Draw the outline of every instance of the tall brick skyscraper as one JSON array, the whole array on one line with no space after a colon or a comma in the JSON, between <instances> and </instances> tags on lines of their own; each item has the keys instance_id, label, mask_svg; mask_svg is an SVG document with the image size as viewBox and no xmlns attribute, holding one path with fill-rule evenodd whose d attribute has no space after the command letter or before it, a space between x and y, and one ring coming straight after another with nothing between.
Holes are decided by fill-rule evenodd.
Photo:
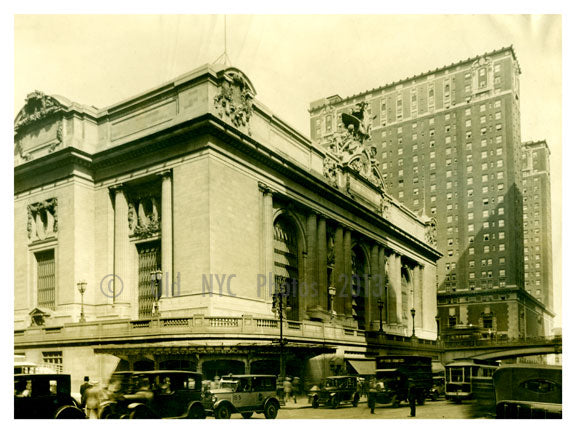
<instances>
[{"instance_id":1,"label":"tall brick skyscraper","mask_svg":"<svg viewBox=\"0 0 576 433\"><path fill-rule=\"evenodd\" d=\"M445 254L438 264L438 317L441 331L451 328L476 326L485 335L507 338L542 335L547 331L552 314L541 301L527 291L525 283L523 230L522 165L520 127L519 81L520 69L513 47L508 47L471 58L346 98L336 95L310 103L311 138L322 144L329 143L333 132L341 128L340 114L349 111L358 102L367 101L372 120L371 135L389 192L415 213L424 213L437 220L438 248Z\"/></svg>"},{"instance_id":2,"label":"tall brick skyscraper","mask_svg":"<svg viewBox=\"0 0 576 433\"><path fill-rule=\"evenodd\" d=\"M553 309L553 284L551 220L551 197L549 149L545 140L531 141L523 143L522 163L523 169L522 190L524 203L523 207L524 215L524 258L526 290L549 308Z\"/></svg>"}]
</instances>

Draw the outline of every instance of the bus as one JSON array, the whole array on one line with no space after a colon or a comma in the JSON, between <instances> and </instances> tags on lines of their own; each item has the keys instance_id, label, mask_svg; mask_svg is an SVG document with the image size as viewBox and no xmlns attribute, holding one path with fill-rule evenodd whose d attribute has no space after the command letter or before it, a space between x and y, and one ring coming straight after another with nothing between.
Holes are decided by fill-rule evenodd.
<instances>
[{"instance_id":1,"label":"bus","mask_svg":"<svg viewBox=\"0 0 576 433\"><path fill-rule=\"evenodd\" d=\"M464 400L475 398L474 393L476 391L484 397L492 388L492 376L494 372L498 367L498 362L494 361L482 361L474 359L461 359L453 362L445 366L445 394L447 400L452 400L458 403Z\"/></svg>"},{"instance_id":2,"label":"bus","mask_svg":"<svg viewBox=\"0 0 576 433\"><path fill-rule=\"evenodd\" d=\"M562 419L562 366L518 364L515 365L506 365L499 368L494 372L493 379L495 389L496 409L496 417L502 419Z\"/></svg>"}]
</instances>

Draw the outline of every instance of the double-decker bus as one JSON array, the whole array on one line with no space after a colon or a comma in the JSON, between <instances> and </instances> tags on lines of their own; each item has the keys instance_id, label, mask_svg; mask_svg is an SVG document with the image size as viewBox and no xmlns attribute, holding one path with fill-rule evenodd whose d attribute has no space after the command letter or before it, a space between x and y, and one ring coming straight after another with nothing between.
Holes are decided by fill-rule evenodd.
<instances>
[{"instance_id":1,"label":"double-decker bus","mask_svg":"<svg viewBox=\"0 0 576 433\"><path fill-rule=\"evenodd\" d=\"M493 392L492 377L493 373L498 367L497 361L483 361L472 359L461 359L453 362L445 366L445 391L446 399L461 402L462 400L474 398L475 392L485 398L486 393Z\"/></svg>"}]
</instances>

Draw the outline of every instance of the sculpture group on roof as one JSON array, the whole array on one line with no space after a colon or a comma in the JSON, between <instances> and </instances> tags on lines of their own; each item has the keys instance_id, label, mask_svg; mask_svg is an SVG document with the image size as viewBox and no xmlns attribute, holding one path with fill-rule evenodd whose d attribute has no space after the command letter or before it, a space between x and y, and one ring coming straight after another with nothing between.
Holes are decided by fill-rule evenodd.
<instances>
[{"instance_id":1,"label":"sculpture group on roof","mask_svg":"<svg viewBox=\"0 0 576 433\"><path fill-rule=\"evenodd\" d=\"M337 165L344 167L349 167L355 171L375 185L384 190L384 182L376 161L377 148L369 142L370 138L371 124L373 118L369 116L367 109L369 103L361 102L356 104L350 113L342 113L341 119L344 130L336 133L331 136L328 145L328 150L331 155L337 159ZM325 163L325 174L333 172L335 168L333 162Z\"/></svg>"}]
</instances>

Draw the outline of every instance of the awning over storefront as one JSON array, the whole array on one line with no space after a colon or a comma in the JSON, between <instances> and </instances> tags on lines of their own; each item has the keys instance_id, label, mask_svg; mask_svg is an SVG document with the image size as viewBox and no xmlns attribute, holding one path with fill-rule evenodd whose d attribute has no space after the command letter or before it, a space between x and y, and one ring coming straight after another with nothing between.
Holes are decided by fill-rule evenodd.
<instances>
[{"instance_id":1,"label":"awning over storefront","mask_svg":"<svg viewBox=\"0 0 576 433\"><path fill-rule=\"evenodd\" d=\"M432 361L432 373L435 375L443 375L445 371L445 369L443 365L440 361Z\"/></svg>"},{"instance_id":2,"label":"awning over storefront","mask_svg":"<svg viewBox=\"0 0 576 433\"><path fill-rule=\"evenodd\" d=\"M375 359L348 359L347 361L354 370L360 375L375 375Z\"/></svg>"}]
</instances>

